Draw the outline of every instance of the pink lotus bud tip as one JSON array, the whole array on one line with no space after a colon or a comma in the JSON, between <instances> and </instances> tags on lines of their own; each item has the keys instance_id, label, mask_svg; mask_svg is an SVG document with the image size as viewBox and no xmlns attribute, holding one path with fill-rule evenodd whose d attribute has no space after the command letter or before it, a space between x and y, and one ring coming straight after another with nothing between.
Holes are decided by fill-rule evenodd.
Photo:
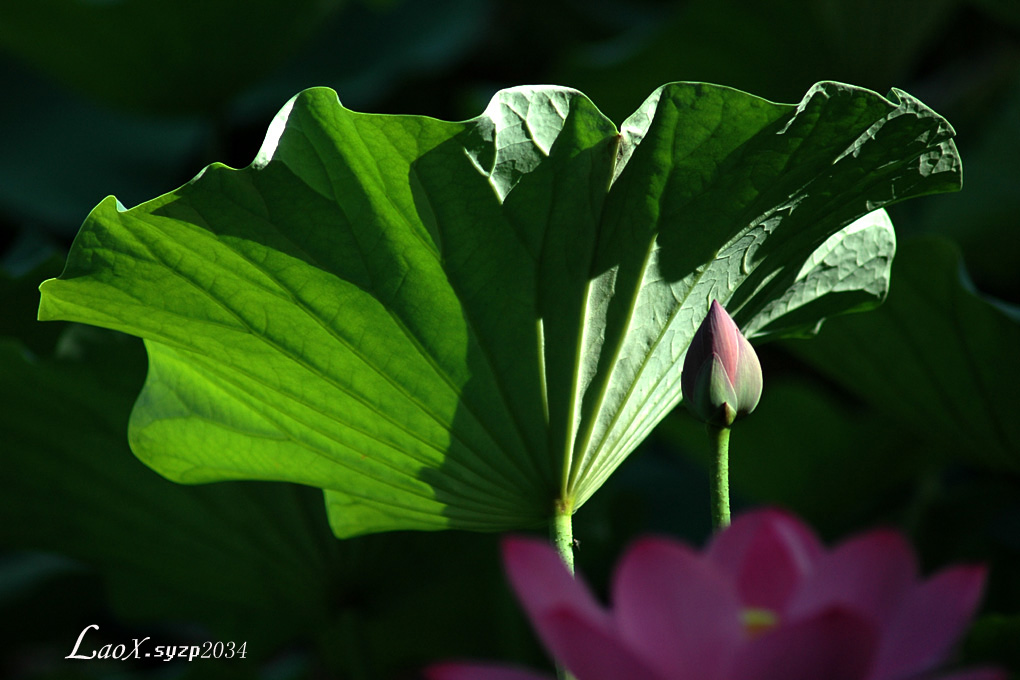
<instances>
[{"instance_id":1,"label":"pink lotus bud tip","mask_svg":"<svg viewBox=\"0 0 1020 680\"><path fill-rule=\"evenodd\" d=\"M729 427L736 419L752 412L760 400L763 382L760 364L754 350L729 315L717 301L713 300L707 315L693 338L685 358L681 380L683 398L689 409L699 420L720 427Z\"/></svg>"}]
</instances>

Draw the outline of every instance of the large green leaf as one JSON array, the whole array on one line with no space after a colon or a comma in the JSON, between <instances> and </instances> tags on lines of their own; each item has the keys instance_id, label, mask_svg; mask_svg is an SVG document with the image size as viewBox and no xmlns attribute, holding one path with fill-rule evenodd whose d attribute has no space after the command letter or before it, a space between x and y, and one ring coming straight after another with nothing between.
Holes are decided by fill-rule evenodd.
<instances>
[{"instance_id":1,"label":"large green leaf","mask_svg":"<svg viewBox=\"0 0 1020 680\"><path fill-rule=\"evenodd\" d=\"M241 171L214 164L179 190L127 211L110 197L94 210L79 233L61 278L43 283L40 318L79 320L143 336L149 352L149 375L132 417L129 436L136 455L164 475L181 483L243 478L286 480L324 488L333 529L340 536L399 528L497 530L545 521L555 504L577 509L680 399L680 369L687 345L713 297L722 301L751 337L810 333L828 315L872 305L884 296L895 240L881 206L916 195L959 188L960 166L946 121L898 90L888 98L836 82L818 84L796 105L776 104L724 87L679 82L658 89L619 130L577 91L553 87L514 88L497 93L483 115L465 122L354 113L341 107L331 89L300 93L279 113L255 162Z\"/></svg>"}]
</instances>

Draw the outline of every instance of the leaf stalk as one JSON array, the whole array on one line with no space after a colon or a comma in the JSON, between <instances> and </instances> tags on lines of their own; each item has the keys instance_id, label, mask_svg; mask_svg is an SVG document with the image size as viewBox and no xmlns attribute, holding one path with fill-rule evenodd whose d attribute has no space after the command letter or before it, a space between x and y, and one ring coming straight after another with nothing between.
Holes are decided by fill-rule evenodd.
<instances>
[{"instance_id":1,"label":"leaf stalk","mask_svg":"<svg viewBox=\"0 0 1020 680\"><path fill-rule=\"evenodd\" d=\"M554 505L554 514L550 526L551 538L559 555L571 574L575 573L574 560L574 543L572 533L572 520L573 504L570 500L558 499ZM576 680L561 663L556 661L556 671L558 680Z\"/></svg>"}]
</instances>

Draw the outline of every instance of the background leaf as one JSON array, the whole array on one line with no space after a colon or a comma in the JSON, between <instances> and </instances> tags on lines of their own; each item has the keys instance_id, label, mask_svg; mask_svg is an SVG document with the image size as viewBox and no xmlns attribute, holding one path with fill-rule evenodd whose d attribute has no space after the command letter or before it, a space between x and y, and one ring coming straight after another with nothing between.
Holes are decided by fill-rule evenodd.
<instances>
[{"instance_id":1,"label":"background leaf","mask_svg":"<svg viewBox=\"0 0 1020 680\"><path fill-rule=\"evenodd\" d=\"M788 344L791 351L886 415L907 427L950 443L957 455L999 469L1020 470L1020 425L1016 417L1016 385L1020 384L1020 321L1016 311L975 294L967 279L955 246L942 239L915 239L903 248L894 265L894 291L880 309L849 324L835 319L816 342Z\"/></svg>"},{"instance_id":2,"label":"background leaf","mask_svg":"<svg viewBox=\"0 0 1020 680\"><path fill-rule=\"evenodd\" d=\"M5 434L4 456L0 457L0 474L22 482L7 493L0 537L6 545L61 552L109 573L111 590L122 612L143 618L162 616L185 617L216 611L224 616L209 619L218 633L248 634L262 648L281 631L290 631L322 620L327 599L328 567L335 559L336 546L323 535L315 494L288 485L240 484L194 487L170 485L130 457L123 436L132 399L143 374L144 358L138 343L123 336L113 343L99 330L78 326L62 336L57 360L42 360L28 356L18 344L7 338L0 347L4 384L0 424Z\"/></svg>"},{"instance_id":3,"label":"background leaf","mask_svg":"<svg viewBox=\"0 0 1020 680\"><path fill-rule=\"evenodd\" d=\"M630 109L630 102L658 83L677 78L720 83L756 93L778 102L795 99L807 84L823 79L834 79L883 90L903 83L903 74L915 68L941 29L949 23L957 0L901 0L891 3L880 0L830 0L811 4L790 0L751 4L732 0L693 0L681 3L648 4L638 9L621 2L616 14L607 18L631 29L614 40L591 41L568 50L556 73L601 102L609 115L623 115ZM764 49L766 41L773 47Z\"/></svg>"},{"instance_id":4,"label":"background leaf","mask_svg":"<svg viewBox=\"0 0 1020 680\"><path fill-rule=\"evenodd\" d=\"M339 0L306 0L285 3L274 0L208 3L197 0L153 0L149 2L86 2L79 0L41 0L25 6L6 5L0 16L0 48L21 56L57 79L104 101L164 113L179 113L223 106L236 92L275 67L314 31L318 23L339 5ZM242 58L227 58L236 47L232 35L244 35L251 47ZM67 40L74 40L74 51L63 49Z\"/></svg>"}]
</instances>

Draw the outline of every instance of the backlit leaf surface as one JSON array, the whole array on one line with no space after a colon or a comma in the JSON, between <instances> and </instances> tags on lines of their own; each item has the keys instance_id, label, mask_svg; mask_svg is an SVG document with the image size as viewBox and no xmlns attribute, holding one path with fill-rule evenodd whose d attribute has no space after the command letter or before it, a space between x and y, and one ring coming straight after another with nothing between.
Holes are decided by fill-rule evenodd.
<instances>
[{"instance_id":1,"label":"backlit leaf surface","mask_svg":"<svg viewBox=\"0 0 1020 680\"><path fill-rule=\"evenodd\" d=\"M286 480L324 488L333 531L341 536L394 529L503 529L545 522L557 500L576 510L680 399L680 370L688 342L715 297L751 338L810 334L827 315L874 306L885 294L896 239L881 206L913 196L959 188L960 166L948 123L905 93L894 91L889 98L838 83L819 83L797 105L775 104L730 88L679 82L659 89L618 128L577 91L555 87L521 87L498 92L482 116L465 122L350 112L325 88L299 93L277 116L254 163L241 171L213 164L186 186L128 211L109 197L92 212L78 236L61 278L43 283L40 318L77 320L142 336L149 353L149 376L133 412L129 435L135 455L172 480L191 483L225 479Z\"/></svg>"}]
</instances>

